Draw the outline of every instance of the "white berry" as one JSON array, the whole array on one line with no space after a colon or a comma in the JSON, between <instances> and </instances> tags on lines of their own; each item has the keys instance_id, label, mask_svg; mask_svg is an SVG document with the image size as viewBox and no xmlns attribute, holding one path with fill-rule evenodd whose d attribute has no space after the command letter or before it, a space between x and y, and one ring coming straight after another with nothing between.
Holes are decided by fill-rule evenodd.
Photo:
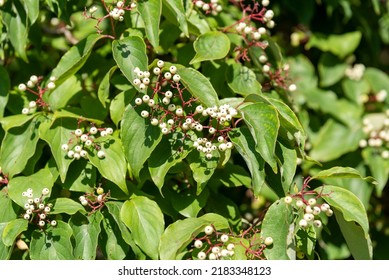
<instances>
[{"instance_id":1,"label":"white berry","mask_svg":"<svg viewBox=\"0 0 389 280\"><path fill-rule=\"evenodd\" d=\"M81 129L76 129L74 133L75 133L76 136L81 136L83 133Z\"/></svg>"},{"instance_id":2,"label":"white berry","mask_svg":"<svg viewBox=\"0 0 389 280\"><path fill-rule=\"evenodd\" d=\"M308 204L312 206L314 206L316 203L316 199L315 198L311 198L308 200Z\"/></svg>"},{"instance_id":3,"label":"white berry","mask_svg":"<svg viewBox=\"0 0 389 280\"><path fill-rule=\"evenodd\" d=\"M224 243L228 241L229 239L228 235L224 234L220 237L220 240Z\"/></svg>"},{"instance_id":4,"label":"white berry","mask_svg":"<svg viewBox=\"0 0 389 280\"><path fill-rule=\"evenodd\" d=\"M49 82L47 86L49 90L50 89L54 89L56 86L54 82Z\"/></svg>"},{"instance_id":5,"label":"white berry","mask_svg":"<svg viewBox=\"0 0 389 280\"><path fill-rule=\"evenodd\" d=\"M44 195L48 195L50 191L48 188L44 188L42 191L43 196Z\"/></svg>"},{"instance_id":6,"label":"white berry","mask_svg":"<svg viewBox=\"0 0 389 280\"><path fill-rule=\"evenodd\" d=\"M227 250L229 251L233 251L235 247L236 246L232 243L231 243L227 245Z\"/></svg>"},{"instance_id":7,"label":"white berry","mask_svg":"<svg viewBox=\"0 0 389 280\"><path fill-rule=\"evenodd\" d=\"M299 221L299 226L303 228L306 228L308 226L308 222L304 219L303 219Z\"/></svg>"},{"instance_id":8,"label":"white berry","mask_svg":"<svg viewBox=\"0 0 389 280\"><path fill-rule=\"evenodd\" d=\"M20 91L24 91L28 88L27 87L25 84L21 83L22 84L19 84L18 88Z\"/></svg>"},{"instance_id":9,"label":"white berry","mask_svg":"<svg viewBox=\"0 0 389 280\"><path fill-rule=\"evenodd\" d=\"M320 228L322 226L322 222L319 220L314 220L313 225L318 228Z\"/></svg>"},{"instance_id":10,"label":"white berry","mask_svg":"<svg viewBox=\"0 0 389 280\"><path fill-rule=\"evenodd\" d=\"M202 260L206 259L206 253L202 252L199 252L197 256L198 258L198 259Z\"/></svg>"},{"instance_id":11,"label":"white berry","mask_svg":"<svg viewBox=\"0 0 389 280\"><path fill-rule=\"evenodd\" d=\"M82 134L80 138L82 142L86 142L88 139L88 135L84 134L83 135Z\"/></svg>"},{"instance_id":12,"label":"white berry","mask_svg":"<svg viewBox=\"0 0 389 280\"><path fill-rule=\"evenodd\" d=\"M101 158L105 158L105 152L101 150L100 151L99 150L97 154L98 158L103 159Z\"/></svg>"},{"instance_id":13,"label":"white berry","mask_svg":"<svg viewBox=\"0 0 389 280\"><path fill-rule=\"evenodd\" d=\"M144 109L141 113L141 115L144 119L145 118L149 117L149 112L145 110Z\"/></svg>"},{"instance_id":14,"label":"white berry","mask_svg":"<svg viewBox=\"0 0 389 280\"><path fill-rule=\"evenodd\" d=\"M211 235L212 234L214 230L212 226L206 226L204 229L205 234L207 235Z\"/></svg>"},{"instance_id":15,"label":"white berry","mask_svg":"<svg viewBox=\"0 0 389 280\"><path fill-rule=\"evenodd\" d=\"M288 196L287 195L284 199L284 201L286 204L290 204L293 200L292 197Z\"/></svg>"},{"instance_id":16,"label":"white berry","mask_svg":"<svg viewBox=\"0 0 389 280\"><path fill-rule=\"evenodd\" d=\"M194 244L194 247L199 248L201 248L203 246L203 242L200 240L196 240Z\"/></svg>"},{"instance_id":17,"label":"white berry","mask_svg":"<svg viewBox=\"0 0 389 280\"><path fill-rule=\"evenodd\" d=\"M95 134L99 131L98 130L96 127L91 127L89 131L90 133L94 135Z\"/></svg>"}]
</instances>

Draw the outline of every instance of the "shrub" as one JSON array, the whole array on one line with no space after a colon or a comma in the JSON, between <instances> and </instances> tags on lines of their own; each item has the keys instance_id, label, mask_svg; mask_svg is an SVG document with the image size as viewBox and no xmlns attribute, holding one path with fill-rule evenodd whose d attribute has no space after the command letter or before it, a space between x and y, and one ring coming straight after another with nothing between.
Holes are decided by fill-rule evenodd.
<instances>
[{"instance_id":1,"label":"shrub","mask_svg":"<svg viewBox=\"0 0 389 280\"><path fill-rule=\"evenodd\" d=\"M366 207L367 198L353 193L358 186L374 186L381 192L387 180L384 167L375 172L376 148L361 151L366 156L355 164L345 161L331 162L346 153L358 151L363 138L359 121L366 110L359 96L387 88L387 77L376 68L368 69L364 90L359 90L360 81L355 81L356 66L351 69L345 59L354 52L361 38L360 32L324 37L314 34L307 38L298 33L298 44L308 42L306 46L322 50L318 65L319 85L310 61L301 55L286 58L282 39L277 38L277 17L285 4L266 1L182 1L178 0L112 1L0 1L2 23L0 81L0 140L0 204L3 214L0 218L0 259L301 259L332 258L317 240L340 240L337 236L328 237L327 233L341 231L340 241L355 259L372 259L372 251ZM339 95L323 91L332 87L341 88ZM368 165L378 182L360 166ZM373 110L382 110L386 105L377 104ZM379 150L382 161L388 163L383 151ZM314 109L326 116L310 114Z\"/></svg>"}]
</instances>

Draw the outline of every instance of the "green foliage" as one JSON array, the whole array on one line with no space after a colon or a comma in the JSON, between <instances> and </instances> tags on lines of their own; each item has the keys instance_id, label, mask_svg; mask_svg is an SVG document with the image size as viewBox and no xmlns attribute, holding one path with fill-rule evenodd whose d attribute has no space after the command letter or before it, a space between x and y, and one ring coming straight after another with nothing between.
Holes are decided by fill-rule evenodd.
<instances>
[{"instance_id":1,"label":"green foliage","mask_svg":"<svg viewBox=\"0 0 389 280\"><path fill-rule=\"evenodd\" d=\"M387 195L389 144L389 81L384 62L374 56L387 40L387 7L379 2L328 1L293 4L288 1L267 2L204 1L161 0L91 1L14 1L1 1L0 12L0 198L0 259L22 258L35 260L62 259L229 259L334 259L339 258L374 259L376 249L383 242L374 240L379 231L385 232L382 203ZM316 21L324 10L328 13L323 24Z\"/></svg>"}]
</instances>

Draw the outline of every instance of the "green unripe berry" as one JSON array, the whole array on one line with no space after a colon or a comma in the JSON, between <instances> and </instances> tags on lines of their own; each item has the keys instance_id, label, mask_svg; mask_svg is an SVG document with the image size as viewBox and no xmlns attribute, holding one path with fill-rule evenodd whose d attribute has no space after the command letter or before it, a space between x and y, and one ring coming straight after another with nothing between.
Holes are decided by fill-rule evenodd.
<instances>
[{"instance_id":1,"label":"green unripe berry","mask_svg":"<svg viewBox=\"0 0 389 280\"><path fill-rule=\"evenodd\" d=\"M96 191L97 194L100 195L104 193L104 189L102 187L98 187Z\"/></svg>"}]
</instances>

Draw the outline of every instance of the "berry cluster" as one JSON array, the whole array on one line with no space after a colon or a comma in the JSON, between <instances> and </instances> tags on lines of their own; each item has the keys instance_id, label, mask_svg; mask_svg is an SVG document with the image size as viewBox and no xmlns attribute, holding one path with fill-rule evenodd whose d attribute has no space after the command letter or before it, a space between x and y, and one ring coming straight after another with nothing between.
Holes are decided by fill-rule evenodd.
<instances>
[{"instance_id":1,"label":"berry cluster","mask_svg":"<svg viewBox=\"0 0 389 280\"><path fill-rule=\"evenodd\" d=\"M321 204L317 204L316 198L311 197L307 201L300 199L296 199L294 205L298 210L302 209L302 217L298 223L300 227L304 229L308 227L311 223L312 225L318 228L322 227L322 222L319 216L322 212L329 217L333 215L333 212L329 205L325 203ZM293 196L285 196L284 200L286 204L293 204Z\"/></svg>"},{"instance_id":2,"label":"berry cluster","mask_svg":"<svg viewBox=\"0 0 389 280\"><path fill-rule=\"evenodd\" d=\"M108 4L104 1L101 1L104 9L107 14L100 18L96 18L95 14L98 10L97 6L93 6L89 8L87 13L86 7L83 14L86 19L92 19L97 21L95 27L100 35L104 31L100 27L101 22L108 18L111 20L111 24L113 35L105 35L113 39L116 37L115 30L114 21L124 21L124 16L126 12L135 9L137 5L136 1L129 1L128 5L125 1L118 1L112 5Z\"/></svg>"},{"instance_id":3,"label":"berry cluster","mask_svg":"<svg viewBox=\"0 0 389 280\"><path fill-rule=\"evenodd\" d=\"M80 202L83 206L87 207L90 211L89 214L92 214L102 208L109 197L110 193L109 190L106 194L101 186L96 189L96 193L86 193L83 195L79 197Z\"/></svg>"},{"instance_id":4,"label":"berry cluster","mask_svg":"<svg viewBox=\"0 0 389 280\"><path fill-rule=\"evenodd\" d=\"M378 93L374 94L373 93L366 95L362 95L362 102L365 103L377 103L375 102L381 103L385 101L388 95L387 91L383 89L384 90L380 90Z\"/></svg>"},{"instance_id":5,"label":"berry cluster","mask_svg":"<svg viewBox=\"0 0 389 280\"><path fill-rule=\"evenodd\" d=\"M115 20L123 21L124 19L124 15L126 10L128 10L136 8L137 5L136 2L132 2L129 6L126 7L125 5L125 1L119 1L116 3L116 7L113 8L109 13L110 16Z\"/></svg>"},{"instance_id":6,"label":"berry cluster","mask_svg":"<svg viewBox=\"0 0 389 280\"><path fill-rule=\"evenodd\" d=\"M235 245L228 242L230 237L226 234L217 232L213 225L209 225L204 228L204 236L195 239L193 246L197 249L196 251L197 253L197 258L204 261L207 257L210 260L217 260L230 259L234 255L234 251Z\"/></svg>"},{"instance_id":7,"label":"berry cluster","mask_svg":"<svg viewBox=\"0 0 389 280\"><path fill-rule=\"evenodd\" d=\"M211 13L211 14L215 16L219 14L223 9L221 5L219 4L219 0L212 0L208 3L204 1L200 0L192 0L193 4L198 8L205 12L207 14Z\"/></svg>"},{"instance_id":8,"label":"berry cluster","mask_svg":"<svg viewBox=\"0 0 389 280\"><path fill-rule=\"evenodd\" d=\"M269 5L269 1L262 1L262 6L257 2L250 4L243 1L236 1L234 4L238 6L243 12L243 16L235 23L225 28L223 32L231 32L239 34L243 39L245 43L245 46L237 46L234 51L238 54L236 58L238 60L240 59L249 61L248 51L252 46L259 47L265 50L268 46L268 41L263 39L268 32L266 28L270 29L274 27L275 23L273 20L274 14L273 10L265 8ZM264 26L258 27L257 26L256 22L259 22Z\"/></svg>"},{"instance_id":9,"label":"berry cluster","mask_svg":"<svg viewBox=\"0 0 389 280\"><path fill-rule=\"evenodd\" d=\"M255 41L259 41L262 35L266 34L267 32L266 28L262 27L257 28L249 22L248 23L244 22L239 22L236 27L235 29L237 32L239 34L243 36L248 39Z\"/></svg>"},{"instance_id":10,"label":"berry cluster","mask_svg":"<svg viewBox=\"0 0 389 280\"><path fill-rule=\"evenodd\" d=\"M345 71L345 76L352 80L357 81L361 80L362 76L363 77L365 70L365 66L362 64L356 64L353 66L348 67Z\"/></svg>"},{"instance_id":11,"label":"berry cluster","mask_svg":"<svg viewBox=\"0 0 389 280\"><path fill-rule=\"evenodd\" d=\"M302 229L306 229L312 225L317 228L322 228L322 221L320 216L324 213L325 215L329 217L333 215L333 211L327 203L319 204L317 200L324 195L320 194L313 197L316 192L308 190L309 186L308 184L311 179L312 178L308 177L304 181L301 191L293 195L289 195L284 198L285 203L294 207L296 211L297 217L299 219L298 224ZM307 200L307 196L309 197Z\"/></svg>"},{"instance_id":12,"label":"berry cluster","mask_svg":"<svg viewBox=\"0 0 389 280\"><path fill-rule=\"evenodd\" d=\"M48 104L45 103L43 99L43 95L46 91L54 89L56 87L55 82L56 78L52 76L49 80L51 81L45 86L47 87L41 87L41 83L43 79L43 77L39 77L35 75L32 75L27 83L23 83L19 84L18 89L23 92L27 91L31 93L32 93L38 97L37 100L29 102L28 107L23 108L21 113L26 115L35 112L37 108L37 106L41 107L45 107L48 108Z\"/></svg>"},{"instance_id":13,"label":"berry cluster","mask_svg":"<svg viewBox=\"0 0 389 280\"><path fill-rule=\"evenodd\" d=\"M49 220L48 217L49 214L53 205L50 203L46 204L44 203L45 197L47 197L50 192L48 188L44 188L39 196L34 198L33 191L30 187L27 191L23 192L21 196L27 197L27 201L25 205L24 204L25 213L23 216L24 219L35 223L42 229L46 224L50 224L52 226L56 226L57 222L54 220Z\"/></svg>"},{"instance_id":14,"label":"berry cluster","mask_svg":"<svg viewBox=\"0 0 389 280\"><path fill-rule=\"evenodd\" d=\"M280 87L291 92L297 91L297 87L294 83L290 83L288 76L289 70L289 64L286 64L281 68L271 71L271 66L272 66L268 61L268 57L264 54L263 54L259 56L258 61L263 64L262 69L263 74L267 76L268 76L269 80L276 86ZM264 84L263 87L266 88L266 84Z\"/></svg>"},{"instance_id":15,"label":"berry cluster","mask_svg":"<svg viewBox=\"0 0 389 280\"><path fill-rule=\"evenodd\" d=\"M82 127L77 128L72 134L74 137L69 140L68 143L62 144L61 149L67 153L67 158L73 158L77 160L81 158L88 158L88 153L86 149L93 149L97 150L97 157L101 159L105 158L106 154L101 148L99 143L96 143L96 139L98 138L98 132L101 137L113 134L113 129L109 127L107 128L98 128L92 125L86 132Z\"/></svg>"},{"instance_id":16,"label":"berry cluster","mask_svg":"<svg viewBox=\"0 0 389 280\"><path fill-rule=\"evenodd\" d=\"M366 135L367 139L360 140L359 145L362 148L368 147L373 147L377 149L377 150L384 159L389 159L389 109L385 112L386 118L365 118L363 121L363 130Z\"/></svg>"},{"instance_id":17,"label":"berry cluster","mask_svg":"<svg viewBox=\"0 0 389 280\"><path fill-rule=\"evenodd\" d=\"M190 110L196 100L191 97L187 97L180 82L181 78L177 71L177 67L173 65L164 71L165 62L159 59L156 67L152 69L152 74L147 71L141 71L138 67L134 69L137 77L132 81L142 95L141 97L137 97L134 102L137 107L141 108L140 115L144 118L150 120L150 124L154 126L159 126L162 134L166 135L177 131L181 131L186 135L190 131L198 134L202 132L201 136L194 140L193 145L199 152L205 153L207 160L212 158L212 151L218 150L224 151L233 147L232 143L228 141L228 133L231 129L230 125L234 118L238 115L238 111L228 104L206 108L201 105L196 106L194 110Z\"/></svg>"}]
</instances>

